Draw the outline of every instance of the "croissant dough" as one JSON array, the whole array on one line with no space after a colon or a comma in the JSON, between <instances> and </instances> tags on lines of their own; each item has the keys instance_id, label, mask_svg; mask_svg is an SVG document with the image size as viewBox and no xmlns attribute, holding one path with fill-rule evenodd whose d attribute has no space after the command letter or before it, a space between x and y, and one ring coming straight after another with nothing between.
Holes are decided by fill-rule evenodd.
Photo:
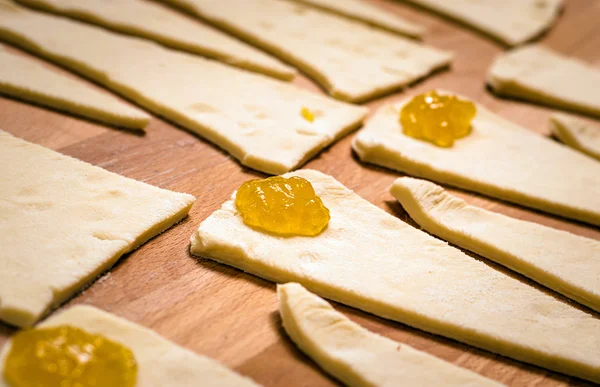
<instances>
[{"instance_id":1,"label":"croissant dough","mask_svg":"<svg viewBox=\"0 0 600 387\"><path fill-rule=\"evenodd\" d=\"M326 371L349 386L402 386L406 387L437 386L501 386L501 384L456 366L430 355L371 332L363 328L332 308L327 302L295 283L277 286L280 313L285 330L298 347Z\"/></svg>"},{"instance_id":2,"label":"croissant dough","mask_svg":"<svg viewBox=\"0 0 600 387\"><path fill-rule=\"evenodd\" d=\"M50 308L61 303L110 267L124 254L133 250L154 236L164 231L185 217L195 200L193 196L162 189L115 174L89 164L17 138L0 130L0 247L0 319L17 326L31 326Z\"/></svg>"},{"instance_id":3,"label":"croissant dough","mask_svg":"<svg viewBox=\"0 0 600 387\"><path fill-rule=\"evenodd\" d=\"M522 274L580 303L600 312L600 242L542 225L513 218L469 205L463 200L450 195L443 188L428 181L407 177L396 179L389 192L398 200L413 219L425 230L463 248L470 250Z\"/></svg>"},{"instance_id":4,"label":"croissant dough","mask_svg":"<svg viewBox=\"0 0 600 387\"><path fill-rule=\"evenodd\" d=\"M551 106L573 110L600 117L600 69L577 59L564 56L539 45L528 45L499 55L495 60L489 71L487 82L497 95L511 96L546 104Z\"/></svg>"},{"instance_id":5,"label":"croissant dough","mask_svg":"<svg viewBox=\"0 0 600 387\"><path fill-rule=\"evenodd\" d=\"M360 102L400 89L438 69L447 67L453 58L450 53L425 46L391 33L298 3L278 0L160 0L178 6L255 45L292 64L303 71L320 84L334 97L345 101Z\"/></svg>"},{"instance_id":6,"label":"croissant dough","mask_svg":"<svg viewBox=\"0 0 600 387\"><path fill-rule=\"evenodd\" d=\"M471 190L526 206L593 224L600 225L600 164L589 158L564 146L508 121L492 113L477 103L477 113L472 122L472 133L466 137L456 141L452 148L444 148L404 135L398 119L402 108L410 99L406 99L397 103L383 107L372 117L354 139L353 147L361 160L404 172L416 176Z\"/></svg>"},{"instance_id":7,"label":"croissant dough","mask_svg":"<svg viewBox=\"0 0 600 387\"><path fill-rule=\"evenodd\" d=\"M22 4L61 14L105 27L120 32L154 40L166 46L219 60L228 64L285 80L292 80L296 73L295 69L285 65L276 59L213 28L190 19L168 8L146 0L121 0L117 1L95 0L17 0Z\"/></svg>"},{"instance_id":8,"label":"croissant dough","mask_svg":"<svg viewBox=\"0 0 600 387\"><path fill-rule=\"evenodd\" d=\"M600 127L594 127L589 125L584 121L574 117L558 113L556 113L551 116L549 121L552 134L556 136L560 141L573 148L599 160L600 160Z\"/></svg>"},{"instance_id":9,"label":"croissant dough","mask_svg":"<svg viewBox=\"0 0 600 387\"><path fill-rule=\"evenodd\" d=\"M0 37L63 65L135 101L146 108L175 122L220 146L246 166L268 173L282 173L298 167L321 150L358 126L366 114L366 109L343 103L299 88L290 84L240 70L192 55L167 49L146 40L120 35L75 21L43 14L12 5L8 8L0 6ZM311 123L301 116L303 106L314 112L315 120Z\"/></svg>"},{"instance_id":10,"label":"croissant dough","mask_svg":"<svg viewBox=\"0 0 600 387\"><path fill-rule=\"evenodd\" d=\"M327 228L317 237L281 237L263 233L246 226L235 208L234 196L202 223L191 239L191 254L216 260L277 283L297 282L318 295L394 320L523 361L595 381L600 381L600 319L576 308L468 256L444 242L410 226L364 200L331 177L313 170L301 170L283 176L299 176L309 180L330 212L331 219Z\"/></svg>"},{"instance_id":11,"label":"croissant dough","mask_svg":"<svg viewBox=\"0 0 600 387\"><path fill-rule=\"evenodd\" d=\"M257 387L258 385L248 378L239 375L210 358L196 354L167 340L151 330L91 306L76 305L52 317L40 324L39 328L67 325L78 327L90 333L102 335L129 348L133 352L138 364L138 371L136 387L167 386L177 386L238 387ZM3 348L0 357L0 374L3 375L3 367L10 348L10 340ZM0 377L0 387L9 387L2 377Z\"/></svg>"}]
</instances>

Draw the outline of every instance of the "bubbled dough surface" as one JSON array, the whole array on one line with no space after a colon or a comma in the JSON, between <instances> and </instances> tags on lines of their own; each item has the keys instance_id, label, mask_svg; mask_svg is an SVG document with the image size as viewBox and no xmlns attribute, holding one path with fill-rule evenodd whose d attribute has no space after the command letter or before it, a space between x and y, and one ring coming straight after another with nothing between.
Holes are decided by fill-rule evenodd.
<instances>
[{"instance_id":1,"label":"bubbled dough surface","mask_svg":"<svg viewBox=\"0 0 600 387\"><path fill-rule=\"evenodd\" d=\"M147 0L84 0L17 0L21 3L38 8L68 15L72 17L102 25L115 30L155 40L168 46L217 59L235 66L252 70L290 81L295 76L295 70L264 53L229 36L213 28L192 20L164 6L159 5Z\"/></svg>"},{"instance_id":2,"label":"bubbled dough surface","mask_svg":"<svg viewBox=\"0 0 600 387\"><path fill-rule=\"evenodd\" d=\"M0 44L0 93L61 110L110 124L133 129L142 129L147 126L151 117L145 113L122 102L108 94L99 92L85 84L53 71L23 56L9 52Z\"/></svg>"},{"instance_id":3,"label":"bubbled dough surface","mask_svg":"<svg viewBox=\"0 0 600 387\"><path fill-rule=\"evenodd\" d=\"M192 55L167 49L146 40L125 36L63 18L55 17L17 7L9 10L0 6L0 37L64 65L124 95L157 114L164 116L220 146L245 165L263 172L277 174L294 169L324 148L359 125L366 114L366 109L343 103L258 74L254 74ZM315 112L316 120L311 124L300 115L303 105Z\"/></svg>"},{"instance_id":4,"label":"bubbled dough surface","mask_svg":"<svg viewBox=\"0 0 600 387\"><path fill-rule=\"evenodd\" d=\"M134 354L139 367L136 387L187 386L226 387L230 386L251 387L259 386L251 380L239 375L211 359L194 353L167 340L151 330L91 306L78 305L70 308L52 317L40 324L38 328L44 328L62 325L69 325L77 327L94 334L99 334L128 347ZM0 387L9 387L2 376L4 363L10 347L9 340L0 353Z\"/></svg>"},{"instance_id":5,"label":"bubbled dough surface","mask_svg":"<svg viewBox=\"0 0 600 387\"><path fill-rule=\"evenodd\" d=\"M328 90L330 94L339 99L358 102L399 89L439 68L447 67L453 58L450 53L421 45L409 39L368 26L363 23L351 20L293 2L278 0L219 0L170 0L169 3L177 4L184 8L291 63L305 72Z\"/></svg>"},{"instance_id":6,"label":"bubbled dough surface","mask_svg":"<svg viewBox=\"0 0 600 387\"><path fill-rule=\"evenodd\" d=\"M323 369L349 386L401 386L410 387L433 386L501 386L501 384L459 367L430 355L371 332L363 328L332 308L326 301L309 292L296 282L277 286L280 312L285 330L298 347L314 360Z\"/></svg>"},{"instance_id":7,"label":"bubbled dough surface","mask_svg":"<svg viewBox=\"0 0 600 387\"><path fill-rule=\"evenodd\" d=\"M510 46L518 45L535 38L541 34L551 26L558 16L563 5L563 0L450 0L406 0L469 25L489 35Z\"/></svg>"},{"instance_id":8,"label":"bubbled dough surface","mask_svg":"<svg viewBox=\"0 0 600 387\"><path fill-rule=\"evenodd\" d=\"M353 146L361 160L404 172L420 177L449 184L552 213L593 224L600 225L600 164L585 156L534 132L521 127L494 114L477 103L477 113L472 122L472 131L470 135L456 141L452 148L442 148L404 135L398 120L401 109L411 98L385 106L376 113L354 139Z\"/></svg>"},{"instance_id":9,"label":"bubbled dough surface","mask_svg":"<svg viewBox=\"0 0 600 387\"><path fill-rule=\"evenodd\" d=\"M194 202L193 196L162 189L115 174L89 164L17 138L0 130L0 247L0 319L17 326L29 326L36 322L47 310L65 300L114 264L120 257L185 217Z\"/></svg>"},{"instance_id":10,"label":"bubbled dough surface","mask_svg":"<svg viewBox=\"0 0 600 387\"><path fill-rule=\"evenodd\" d=\"M539 45L529 45L498 55L488 73L487 82L498 95L512 96L561 108L578 111L600 117L600 69L577 59L562 55Z\"/></svg>"},{"instance_id":11,"label":"bubbled dough surface","mask_svg":"<svg viewBox=\"0 0 600 387\"><path fill-rule=\"evenodd\" d=\"M550 117L550 126L552 133L560 139L565 144L590 156L600 160L600 127L590 125L583 121L574 117L565 114L555 113Z\"/></svg>"},{"instance_id":12,"label":"bubbled dough surface","mask_svg":"<svg viewBox=\"0 0 600 387\"><path fill-rule=\"evenodd\" d=\"M228 201L203 222L192 236L191 254L225 263L277 283L298 282L314 293L368 312L514 358L584 378L600 381L600 335L600 319L557 299L466 255L459 250L399 220L361 198L331 177L312 170L301 170L284 176L299 176L309 180L331 213L331 219L327 228L317 237L278 237L262 233L246 226L237 212L233 200Z\"/></svg>"},{"instance_id":13,"label":"bubbled dough surface","mask_svg":"<svg viewBox=\"0 0 600 387\"><path fill-rule=\"evenodd\" d=\"M427 231L445 240L493 260L593 309L600 312L600 242L538 224L516 219L469 205L463 200L450 195L441 187L429 181L405 177L396 180L390 190L414 220Z\"/></svg>"}]
</instances>

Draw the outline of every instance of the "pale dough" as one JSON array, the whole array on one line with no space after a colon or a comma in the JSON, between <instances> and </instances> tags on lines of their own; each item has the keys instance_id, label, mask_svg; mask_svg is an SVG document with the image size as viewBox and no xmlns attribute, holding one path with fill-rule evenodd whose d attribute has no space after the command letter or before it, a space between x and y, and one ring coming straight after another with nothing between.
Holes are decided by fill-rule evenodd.
<instances>
[{"instance_id":1,"label":"pale dough","mask_svg":"<svg viewBox=\"0 0 600 387\"><path fill-rule=\"evenodd\" d=\"M246 166L268 173L282 173L296 168L327 146L357 127L368 112L365 108L349 105L258 74L254 74L189 54L167 49L146 40L121 35L75 21L31 11L0 0L10 7L0 7L0 39L4 39L63 65L135 101L146 108L175 122L209 140L224 149ZM315 114L314 122L308 121L300 114L304 106Z\"/></svg>"},{"instance_id":2,"label":"pale dough","mask_svg":"<svg viewBox=\"0 0 600 387\"><path fill-rule=\"evenodd\" d=\"M405 177L396 180L390 190L391 194L398 200L409 214L423 229L452 243L481 255L522 274L580 303L600 312L600 242L534 223L516 219L469 205L463 200L450 195L443 188L428 181Z\"/></svg>"},{"instance_id":3,"label":"pale dough","mask_svg":"<svg viewBox=\"0 0 600 387\"><path fill-rule=\"evenodd\" d=\"M79 116L88 118L112 125L132 129L144 129L148 124L151 118L147 114L120 101L109 94L98 92L84 83L60 74L24 56L9 52L0 44L0 93L27 101L40 104Z\"/></svg>"},{"instance_id":4,"label":"pale dough","mask_svg":"<svg viewBox=\"0 0 600 387\"><path fill-rule=\"evenodd\" d=\"M453 57L450 53L422 45L403 37L299 3L280 0L161 0L178 6L255 45L296 66L324 87L335 98L355 102L360 102L398 90L438 69L448 67Z\"/></svg>"},{"instance_id":5,"label":"pale dough","mask_svg":"<svg viewBox=\"0 0 600 387\"><path fill-rule=\"evenodd\" d=\"M426 32L424 27L406 20L398 15L373 5L363 0L293 0L301 2L357 20L365 22L371 25L386 29L390 31L398 33L412 37L419 38Z\"/></svg>"},{"instance_id":6,"label":"pale dough","mask_svg":"<svg viewBox=\"0 0 600 387\"><path fill-rule=\"evenodd\" d=\"M511 96L560 108L577 111L600 117L600 69L577 59L567 57L538 45L528 45L499 55L494 62L488 74L487 82L496 94L504 96Z\"/></svg>"},{"instance_id":7,"label":"pale dough","mask_svg":"<svg viewBox=\"0 0 600 387\"><path fill-rule=\"evenodd\" d=\"M0 319L17 326L31 326L51 308L61 303L109 268L124 254L131 251L184 218L195 200L193 196L162 189L121 176L12 136L0 130L0 266Z\"/></svg>"},{"instance_id":8,"label":"pale dough","mask_svg":"<svg viewBox=\"0 0 600 387\"><path fill-rule=\"evenodd\" d=\"M492 37L509 46L515 46L536 38L549 28L556 20L563 6L563 0L405 0L431 10L466 24Z\"/></svg>"},{"instance_id":9,"label":"pale dough","mask_svg":"<svg viewBox=\"0 0 600 387\"><path fill-rule=\"evenodd\" d=\"M96 0L17 0L21 3L103 26L113 30L154 40L169 47L216 59L231 65L261 73L285 80L292 80L296 73L294 69L269 56L261 51L239 41L218 30L184 16L168 8L147 0L120 0L116 1Z\"/></svg>"},{"instance_id":10,"label":"pale dough","mask_svg":"<svg viewBox=\"0 0 600 387\"><path fill-rule=\"evenodd\" d=\"M405 223L361 198L331 177L313 170L301 170L284 176L298 176L308 179L330 212L331 219L327 228L317 237L280 237L260 232L245 225L234 204L234 196L204 221L192 236L191 253L215 260L278 283L297 282L319 295L378 315L520 360L598 382L600 378L600 319L592 315L499 271L447 244Z\"/></svg>"},{"instance_id":11,"label":"pale dough","mask_svg":"<svg viewBox=\"0 0 600 387\"><path fill-rule=\"evenodd\" d=\"M477 113L472 123L472 133L465 138L457 140L451 148L442 148L428 142L418 140L404 134L399 119L401 109L411 98L383 107L372 117L354 139L353 147L361 160L429 179L478 192L512 202L600 226L600 164L590 158L529 130L525 129L494 114L478 103Z\"/></svg>"},{"instance_id":12,"label":"pale dough","mask_svg":"<svg viewBox=\"0 0 600 387\"><path fill-rule=\"evenodd\" d=\"M561 141L567 145L590 156L600 160L600 127L591 126L584 121L574 117L558 113L556 113L551 116L549 121L552 134L556 136Z\"/></svg>"},{"instance_id":13,"label":"pale dough","mask_svg":"<svg viewBox=\"0 0 600 387\"><path fill-rule=\"evenodd\" d=\"M333 309L327 302L295 283L277 286L280 313L285 330L298 347L310 357L322 368L348 386L399 386L410 387L433 386L501 386L501 384L459 367L413 348L368 331Z\"/></svg>"},{"instance_id":14,"label":"pale dough","mask_svg":"<svg viewBox=\"0 0 600 387\"><path fill-rule=\"evenodd\" d=\"M136 387L154 387L173 386L188 387L195 386L218 387L257 387L258 385L248 378L241 376L210 358L196 354L166 339L149 329L91 306L77 305L49 318L37 327L46 328L63 325L78 327L90 333L102 335L129 348L133 352L138 365L138 373ZM10 340L4 347L0 356L0 387L9 387L2 376L5 360L11 347Z\"/></svg>"}]
</instances>

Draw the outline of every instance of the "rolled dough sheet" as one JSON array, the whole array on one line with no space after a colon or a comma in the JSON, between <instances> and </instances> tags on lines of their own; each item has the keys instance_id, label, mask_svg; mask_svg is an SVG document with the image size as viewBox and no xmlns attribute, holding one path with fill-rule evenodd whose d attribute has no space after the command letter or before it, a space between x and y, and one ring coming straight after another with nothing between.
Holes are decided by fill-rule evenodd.
<instances>
[{"instance_id":1,"label":"rolled dough sheet","mask_svg":"<svg viewBox=\"0 0 600 387\"><path fill-rule=\"evenodd\" d=\"M88 118L112 125L132 129L144 129L150 121L150 116L136 108L131 107L108 94L99 92L81 82L58 73L21 55L9 52L0 44L0 93L27 101L36 103L83 117Z\"/></svg>"},{"instance_id":2,"label":"rolled dough sheet","mask_svg":"<svg viewBox=\"0 0 600 387\"><path fill-rule=\"evenodd\" d=\"M278 81L185 53L167 49L146 40L121 35L75 21L28 10L0 0L11 6L0 8L0 38L61 64L131 99L150 110L171 120L209 140L224 149L246 166L268 173L282 173L296 168L327 146L357 127L368 111L364 108L350 105L304 90L285 82ZM300 113L305 106L315 114L315 120L309 123Z\"/></svg>"},{"instance_id":3,"label":"rolled dough sheet","mask_svg":"<svg viewBox=\"0 0 600 387\"><path fill-rule=\"evenodd\" d=\"M409 174L478 192L512 202L600 226L600 164L586 156L506 120L494 114L478 103L477 113L472 123L472 134L455 142L452 148L444 148L404 135L399 120L400 110L411 98L380 108L353 140L353 147L361 160L404 172Z\"/></svg>"},{"instance_id":4,"label":"rolled dough sheet","mask_svg":"<svg viewBox=\"0 0 600 387\"><path fill-rule=\"evenodd\" d=\"M31 326L51 308L60 304L113 265L124 254L133 250L151 238L167 229L185 217L195 200L193 196L162 189L121 176L12 136L0 130L0 247L0 319L20 327Z\"/></svg>"},{"instance_id":5,"label":"rolled dough sheet","mask_svg":"<svg viewBox=\"0 0 600 387\"><path fill-rule=\"evenodd\" d=\"M301 170L284 176L300 176L309 180L330 212L331 219L327 228L317 237L280 237L260 232L246 226L236 210L233 198L202 222L192 237L191 252L195 255L215 260L278 283L297 282L318 295L394 320L523 361L595 381L600 381L600 320L597 316L577 308L466 255L459 250L399 220L361 198L331 177L313 170Z\"/></svg>"},{"instance_id":6,"label":"rolled dough sheet","mask_svg":"<svg viewBox=\"0 0 600 387\"><path fill-rule=\"evenodd\" d=\"M539 45L528 45L508 52L498 56L489 71L487 82L497 95L515 97L552 106L581 112L595 116L600 118L600 69L579 60L564 56Z\"/></svg>"},{"instance_id":7,"label":"rolled dough sheet","mask_svg":"<svg viewBox=\"0 0 600 387\"><path fill-rule=\"evenodd\" d=\"M549 122L552 133L565 144L590 156L600 160L600 127L594 127L579 119L565 114L555 113L551 117Z\"/></svg>"},{"instance_id":8,"label":"rolled dough sheet","mask_svg":"<svg viewBox=\"0 0 600 387\"><path fill-rule=\"evenodd\" d=\"M411 3L421 6L470 26L492 37L509 46L515 46L536 38L552 26L561 11L563 4L563 0L428 0L405 0Z\"/></svg>"},{"instance_id":9,"label":"rolled dough sheet","mask_svg":"<svg viewBox=\"0 0 600 387\"><path fill-rule=\"evenodd\" d=\"M161 0L174 4L255 45L292 64L303 71L324 87L334 97L345 101L360 102L400 89L438 69L448 67L453 57L450 53L419 44L406 38L371 27L359 22L321 11L305 5L283 0Z\"/></svg>"},{"instance_id":10,"label":"rolled dough sheet","mask_svg":"<svg viewBox=\"0 0 600 387\"><path fill-rule=\"evenodd\" d=\"M522 274L588 307L600 312L600 241L590 239L534 223L516 219L469 205L463 200L450 195L443 188L428 181L405 177L396 180L390 190L391 194L398 200L413 219L425 230L463 248L470 250Z\"/></svg>"},{"instance_id":11,"label":"rolled dough sheet","mask_svg":"<svg viewBox=\"0 0 600 387\"><path fill-rule=\"evenodd\" d=\"M327 372L349 386L401 386L410 387L433 386L501 386L501 384L459 367L413 348L368 331L333 309L326 301L309 292L296 282L277 286L280 312L285 330L297 346Z\"/></svg>"},{"instance_id":12,"label":"rolled dough sheet","mask_svg":"<svg viewBox=\"0 0 600 387\"><path fill-rule=\"evenodd\" d=\"M371 25L404 35L412 37L419 38L425 33L425 27L411 22L395 14L361 0L294 0L304 3L357 20L365 22Z\"/></svg>"},{"instance_id":13,"label":"rolled dough sheet","mask_svg":"<svg viewBox=\"0 0 600 387\"><path fill-rule=\"evenodd\" d=\"M38 328L46 328L63 325L68 325L80 328L90 333L102 335L129 348L134 353L138 366L138 371L136 387L165 386L196 386L219 387L233 386L248 387L257 387L258 385L248 378L241 376L208 357L196 354L162 337L155 332L149 329L93 307L84 305L76 305L52 317L40 324ZM9 341L4 347L0 356L0 375L4 373L4 364L11 345ZM0 387L10 387L1 375L0 378Z\"/></svg>"},{"instance_id":14,"label":"rolled dough sheet","mask_svg":"<svg viewBox=\"0 0 600 387\"><path fill-rule=\"evenodd\" d=\"M261 73L284 80L292 80L296 74L295 70L263 52L213 28L184 16L166 7L147 0L121 0L117 1L95 0L17 0L22 4L61 14L105 27L123 33L150 39L169 47L216 59L234 66Z\"/></svg>"}]
</instances>

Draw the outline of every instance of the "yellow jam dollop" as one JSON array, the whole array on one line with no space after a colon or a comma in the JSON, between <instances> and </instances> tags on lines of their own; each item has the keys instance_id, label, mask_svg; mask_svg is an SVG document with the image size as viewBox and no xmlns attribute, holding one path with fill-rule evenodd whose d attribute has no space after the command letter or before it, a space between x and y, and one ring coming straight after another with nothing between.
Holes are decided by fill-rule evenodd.
<instances>
[{"instance_id":1,"label":"yellow jam dollop","mask_svg":"<svg viewBox=\"0 0 600 387\"><path fill-rule=\"evenodd\" d=\"M310 182L300 177L293 177L287 178L276 176L261 180L252 180L244 183L237 192L236 199L236 206L246 224L250 226L259 228L278 235L289 235L314 236L320 233L327 225L330 219L330 213L314 190Z\"/></svg>"},{"instance_id":2,"label":"yellow jam dollop","mask_svg":"<svg viewBox=\"0 0 600 387\"><path fill-rule=\"evenodd\" d=\"M403 128L403 133L414 138L427 141L441 147L451 147L456 139L463 138L471 133L471 122L476 114L476 106L471 101L459 100L455 95L440 95L434 90L415 97L403 107L400 116L400 122Z\"/></svg>"},{"instance_id":3,"label":"yellow jam dollop","mask_svg":"<svg viewBox=\"0 0 600 387\"><path fill-rule=\"evenodd\" d=\"M313 121L314 123L315 116L313 112L308 108L306 107L302 107L301 112L302 117L307 121L312 123Z\"/></svg>"},{"instance_id":4,"label":"yellow jam dollop","mask_svg":"<svg viewBox=\"0 0 600 387\"><path fill-rule=\"evenodd\" d=\"M26 330L18 333L12 338L12 345L5 362L4 377L10 386L17 387L67 387L108 386L131 387L135 385L137 377L137 363L131 350L120 344L110 340L100 335L92 334L75 327L65 325L51 328Z\"/></svg>"}]
</instances>

